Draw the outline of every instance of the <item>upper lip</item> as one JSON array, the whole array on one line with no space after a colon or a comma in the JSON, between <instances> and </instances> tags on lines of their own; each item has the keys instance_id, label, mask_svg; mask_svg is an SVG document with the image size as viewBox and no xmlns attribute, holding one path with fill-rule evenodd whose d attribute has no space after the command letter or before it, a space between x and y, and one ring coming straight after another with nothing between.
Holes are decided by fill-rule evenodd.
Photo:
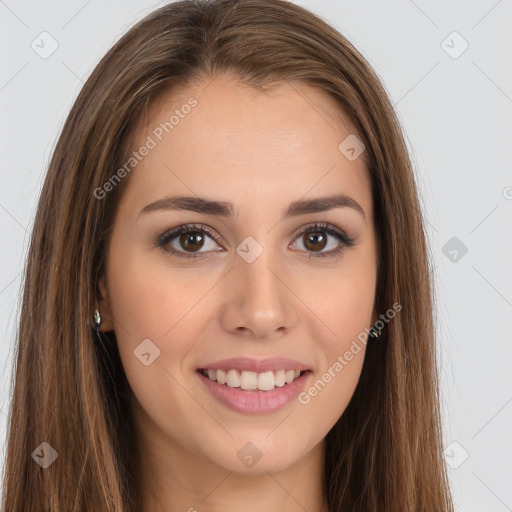
<instances>
[{"instance_id":1,"label":"upper lip","mask_svg":"<svg viewBox=\"0 0 512 512\"><path fill-rule=\"evenodd\" d=\"M309 370L307 366L295 360L282 357L276 357L264 359L255 359L247 357L240 357L236 358L225 359L203 365L199 369L226 370L234 369L240 371L244 370L253 371L257 373L261 373L269 371L277 371L282 369L287 370L291 370L289 369L304 371Z\"/></svg>"}]
</instances>

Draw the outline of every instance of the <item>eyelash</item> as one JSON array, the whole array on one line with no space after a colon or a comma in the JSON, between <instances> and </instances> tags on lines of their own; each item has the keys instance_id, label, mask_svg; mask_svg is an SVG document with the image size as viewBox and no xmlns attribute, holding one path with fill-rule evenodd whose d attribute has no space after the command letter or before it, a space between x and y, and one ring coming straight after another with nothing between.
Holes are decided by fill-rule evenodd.
<instances>
[{"instance_id":1,"label":"eyelash","mask_svg":"<svg viewBox=\"0 0 512 512\"><path fill-rule=\"evenodd\" d=\"M184 233L191 233L202 232L208 234L214 241L218 241L222 238L216 234L203 224L186 224L178 227L164 233L156 238L155 245L167 253L171 253L174 256L191 259L205 258L208 254L198 253L186 253L172 249L164 248L171 240ZM309 231L322 231L337 238L341 242L338 248L324 253L319 253L309 252L309 259L320 257L336 256L347 247L351 247L355 245L355 239L348 236L343 231L331 224L327 223L315 223L306 227L296 234L295 239L299 238Z\"/></svg>"}]
</instances>

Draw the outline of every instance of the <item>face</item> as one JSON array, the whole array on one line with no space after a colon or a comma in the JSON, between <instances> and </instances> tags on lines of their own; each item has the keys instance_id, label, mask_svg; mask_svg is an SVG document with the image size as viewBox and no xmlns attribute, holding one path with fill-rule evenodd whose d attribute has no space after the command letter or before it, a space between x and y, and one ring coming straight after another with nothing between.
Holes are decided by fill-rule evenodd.
<instances>
[{"instance_id":1,"label":"face","mask_svg":"<svg viewBox=\"0 0 512 512\"><path fill-rule=\"evenodd\" d=\"M293 466L322 445L324 437L342 415L357 385L364 357L364 344L351 351L357 337L377 319L374 303L376 287L376 246L369 175L362 157L348 159L338 146L354 130L333 99L310 85L282 85L266 93L256 92L225 77L170 93L151 110L133 148L141 158L131 170L115 218L108 251L106 275L101 279L103 330L114 330L126 375L134 395L134 419L147 447L176 461L180 454L199 462L198 473L213 465L236 473L275 472ZM322 210L309 200L345 195L345 201ZM209 379L199 369L211 369L211 376L223 382L223 375L212 367L225 370L226 385ZM179 202L169 200L179 195L193 198ZM292 382L289 370L302 371ZM251 359L222 363L229 358Z\"/></svg>"}]
</instances>

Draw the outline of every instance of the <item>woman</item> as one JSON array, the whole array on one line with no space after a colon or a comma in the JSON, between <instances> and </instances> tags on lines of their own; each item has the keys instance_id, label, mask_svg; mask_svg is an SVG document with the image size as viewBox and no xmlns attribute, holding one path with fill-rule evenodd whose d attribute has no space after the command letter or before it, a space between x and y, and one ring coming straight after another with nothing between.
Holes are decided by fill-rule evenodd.
<instances>
[{"instance_id":1,"label":"woman","mask_svg":"<svg viewBox=\"0 0 512 512\"><path fill-rule=\"evenodd\" d=\"M403 136L387 95L371 67L344 37L308 10L281 0L180 1L158 9L132 28L101 60L75 102L53 154L37 210L25 276L4 485L5 511L175 511L179 510L440 511L453 511L442 454L429 262L417 192Z\"/></svg>"}]
</instances>

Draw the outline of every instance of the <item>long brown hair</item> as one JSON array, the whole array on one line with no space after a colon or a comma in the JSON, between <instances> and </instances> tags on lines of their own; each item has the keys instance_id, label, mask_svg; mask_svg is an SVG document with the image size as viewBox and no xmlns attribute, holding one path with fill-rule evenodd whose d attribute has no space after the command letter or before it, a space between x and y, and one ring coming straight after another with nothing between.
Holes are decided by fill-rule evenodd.
<instances>
[{"instance_id":1,"label":"long brown hair","mask_svg":"<svg viewBox=\"0 0 512 512\"><path fill-rule=\"evenodd\" d=\"M119 357L114 332L99 337L89 323L98 300L98 279L103 273L108 236L119 199L128 176L101 200L93 194L122 166L144 113L160 96L175 87L229 73L240 82L261 91L274 83L300 81L316 86L331 95L349 117L366 148L364 154L371 179L379 255L376 308L381 313L397 301L403 308L386 327L378 342L368 344L361 378L348 408L326 437L325 484L330 512L352 511L453 512L442 452L433 313L434 294L422 214L411 165L401 129L384 88L372 68L344 36L310 11L283 0L184 0L159 8L129 30L101 60L76 99L53 154L39 201L24 276L24 287L16 348L3 487L5 512L139 511L141 498L137 470L140 466L128 398L131 392ZM37 454L50 454L46 442L58 453L57 460L45 469L35 462Z\"/></svg>"}]
</instances>

